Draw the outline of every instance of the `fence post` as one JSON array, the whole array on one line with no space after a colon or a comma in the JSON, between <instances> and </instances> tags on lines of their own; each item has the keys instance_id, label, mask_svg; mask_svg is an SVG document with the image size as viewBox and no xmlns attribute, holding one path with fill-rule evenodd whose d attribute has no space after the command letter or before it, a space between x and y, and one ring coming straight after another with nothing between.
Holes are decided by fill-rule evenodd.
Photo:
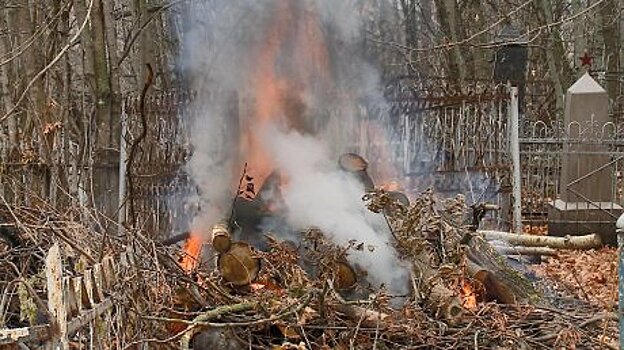
<instances>
[{"instance_id":1,"label":"fence post","mask_svg":"<svg viewBox=\"0 0 624 350\"><path fill-rule=\"evenodd\" d=\"M520 160L519 137L519 115L518 92L518 87L510 87L510 118L509 122L510 134L510 151L512 159L513 178L512 180L513 210L513 231L518 233L522 232L521 194L521 175Z\"/></svg>"},{"instance_id":2,"label":"fence post","mask_svg":"<svg viewBox=\"0 0 624 350\"><path fill-rule=\"evenodd\" d=\"M55 243L49 251L46 257L46 274L48 301L48 306L49 312L53 319L49 320L52 327L52 339L49 345L49 349L56 350L64 350L69 349L69 344L67 334L67 314L64 297L62 274L62 266L59 243Z\"/></svg>"}]
</instances>

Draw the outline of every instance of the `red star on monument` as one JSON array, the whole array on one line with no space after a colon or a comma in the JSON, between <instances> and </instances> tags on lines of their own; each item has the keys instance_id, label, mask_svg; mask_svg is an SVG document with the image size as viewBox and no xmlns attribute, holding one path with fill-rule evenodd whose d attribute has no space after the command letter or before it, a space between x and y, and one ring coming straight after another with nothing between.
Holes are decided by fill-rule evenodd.
<instances>
[{"instance_id":1,"label":"red star on monument","mask_svg":"<svg viewBox=\"0 0 624 350\"><path fill-rule=\"evenodd\" d=\"M591 68L592 64L592 60L595 58L589 54L587 51L585 51L583 56L578 57L581 61L581 67L583 67L587 66L588 69Z\"/></svg>"}]
</instances>

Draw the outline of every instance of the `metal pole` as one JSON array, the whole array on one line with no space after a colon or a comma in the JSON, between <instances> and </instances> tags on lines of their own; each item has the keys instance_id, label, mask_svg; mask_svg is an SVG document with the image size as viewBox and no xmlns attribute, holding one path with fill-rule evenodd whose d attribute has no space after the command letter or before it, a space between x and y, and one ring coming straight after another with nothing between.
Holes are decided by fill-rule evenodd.
<instances>
[{"instance_id":1,"label":"metal pole","mask_svg":"<svg viewBox=\"0 0 624 350\"><path fill-rule=\"evenodd\" d=\"M618 307L619 329L619 337L620 349L624 350L624 233L623 229L618 227L617 231L618 253Z\"/></svg>"},{"instance_id":2,"label":"metal pole","mask_svg":"<svg viewBox=\"0 0 624 350\"><path fill-rule=\"evenodd\" d=\"M520 161L519 138L519 116L518 93L518 87L510 87L510 121L509 125L510 131L510 151L512 159L513 179L512 196L513 194L513 226L514 232L521 233L522 231L521 202L521 174Z\"/></svg>"}]
</instances>

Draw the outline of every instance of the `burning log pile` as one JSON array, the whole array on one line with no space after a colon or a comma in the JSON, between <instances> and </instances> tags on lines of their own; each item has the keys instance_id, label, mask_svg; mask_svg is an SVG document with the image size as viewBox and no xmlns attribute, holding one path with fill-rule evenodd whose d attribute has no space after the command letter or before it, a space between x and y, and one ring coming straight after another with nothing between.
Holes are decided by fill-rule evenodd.
<instances>
[{"instance_id":1,"label":"burning log pile","mask_svg":"<svg viewBox=\"0 0 624 350\"><path fill-rule=\"evenodd\" d=\"M138 274L126 281L115 299L115 311L107 316L116 322L126 322L126 331L107 338L107 342L118 341L125 345L152 343L160 348L209 349L271 348L275 349L386 348L432 346L442 349L483 348L612 348L616 338L614 315L576 298L571 304L553 303L539 294L525 276L509 267L470 226L472 215L461 197L439 202L431 191L424 192L407 205L384 190L373 190L365 196L367 208L386 217L392 230L392 245L398 252L402 262L409 266L409 295L393 295L383 286L371 285L367 272L348 259L349 255L364 250L374 255L377 248L356 240L343 247L329 239L326 233L314 227L300 233L302 241L295 243L267 232L264 237L265 246L260 249L239 238L229 222L219 222L213 228L213 241L188 248L188 252L210 251L215 254L197 254L197 261L176 258L178 249L170 245L163 245L139 231L127 232L137 253ZM60 215L20 208L4 208L2 213L11 225L11 234L3 233L2 272L4 299L2 317L6 328L47 323L49 315L27 310L46 310L36 305L46 304L45 287L37 276L42 270L40 255L54 240L63 242L64 265L69 271L113 253L129 242L116 237L108 239ZM83 342L79 336L71 336L73 345ZM15 292L11 286L29 286Z\"/></svg>"},{"instance_id":2,"label":"burning log pile","mask_svg":"<svg viewBox=\"0 0 624 350\"><path fill-rule=\"evenodd\" d=\"M369 210L385 217L394 239L390 243L410 272L408 295L394 295L385 287L371 284L366 270L349 260L349 255L366 250L374 257L376 247L354 240L344 247L327 238L327 233L313 227L300 234L300 242L285 240L271 233L265 233L262 247L237 239L236 226L220 223L214 226L210 250L218 256L214 267L210 258L183 273L186 277L175 280L173 304L165 314L144 316L143 320L166 326L169 337L157 341L180 345L182 349L222 348L231 349L254 347L279 349L356 348L391 348L429 345L444 349L473 348L556 348L589 347L610 348L617 337L613 316L578 300L575 306L583 305L583 314L573 310L555 310L551 305L552 296L544 297L525 274L510 267L476 229L472 209L467 207L462 196L440 202L430 189L407 204L402 196L369 186L370 191L363 197ZM363 165L358 171L360 178L368 178Z\"/></svg>"}]
</instances>

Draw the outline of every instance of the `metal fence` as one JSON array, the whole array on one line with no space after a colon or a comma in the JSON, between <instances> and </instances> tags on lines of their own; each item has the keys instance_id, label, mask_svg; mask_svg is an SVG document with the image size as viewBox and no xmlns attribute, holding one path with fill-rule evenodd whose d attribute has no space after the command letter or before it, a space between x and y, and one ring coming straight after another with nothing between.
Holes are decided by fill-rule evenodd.
<instances>
[{"instance_id":1,"label":"metal fence","mask_svg":"<svg viewBox=\"0 0 624 350\"><path fill-rule=\"evenodd\" d=\"M461 193L466 195L468 204L483 201L495 202L505 209L489 220L491 224L501 228L510 224L509 213L511 189L510 162L508 147L508 117L510 100L509 93L504 86L488 82L474 82L461 91L457 91L420 85L415 86L409 81L404 80L391 88L388 97L395 135L397 159L401 162L403 174L411 185L409 189L415 193L431 186L442 197L451 197Z\"/></svg>"},{"instance_id":2,"label":"metal fence","mask_svg":"<svg viewBox=\"0 0 624 350\"><path fill-rule=\"evenodd\" d=\"M442 88L432 89L425 85L402 81L403 85L393 86L389 94L396 144L394 148L402 165L403 174L411 180L416 191L431 186L440 194L448 197L459 193L466 194L469 203L482 200L498 203L503 209L490 223L502 229L511 229L513 171L512 155L510 147L510 93L506 87L477 81L460 92L446 91ZM600 173L605 182L602 186L608 194L602 204L576 195L576 200L585 206L609 212L608 217L614 220L613 210L622 205L622 172L624 152L624 122L598 123L589 116L587 122L565 125L555 116L541 114L543 106L551 102L550 94L533 81L526 86L523 114L519 116L519 176L521 187L521 210L523 224L542 227L548 223L548 211L558 197L569 195L582 182L587 182ZM576 162L578 168L586 162L594 163L593 168L580 178L568 180L562 179L562 163L565 158L567 162ZM595 217L580 215L572 222L580 225L585 222L596 221ZM609 204L611 208L601 208Z\"/></svg>"},{"instance_id":3,"label":"metal fence","mask_svg":"<svg viewBox=\"0 0 624 350\"><path fill-rule=\"evenodd\" d=\"M566 192L573 194L575 184L579 184L583 181L590 181L598 175L601 179L600 187L608 194L603 202L611 203L608 209L605 205L585 198L576 198L581 202L586 202L588 207L592 208L610 210L622 205L622 171L624 164L624 124L617 124L613 122L600 123L590 118L584 123L573 122L566 124L559 122L544 123L527 121L521 124L520 131L521 136L522 178L523 191L522 196L524 222L530 225L543 225L547 223L549 204ZM587 163L595 163L592 169L576 180L567 181L562 178L563 158L567 158L579 169ZM579 217L578 221L591 221L589 217ZM611 213L613 221L617 218Z\"/></svg>"}]
</instances>

